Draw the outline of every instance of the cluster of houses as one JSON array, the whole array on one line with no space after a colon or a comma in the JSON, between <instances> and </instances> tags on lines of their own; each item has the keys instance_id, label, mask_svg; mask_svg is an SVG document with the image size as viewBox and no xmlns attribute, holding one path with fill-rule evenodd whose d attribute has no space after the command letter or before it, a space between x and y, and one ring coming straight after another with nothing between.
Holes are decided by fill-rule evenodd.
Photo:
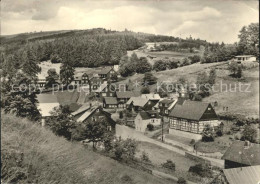
<instances>
[{"instance_id":1,"label":"cluster of houses","mask_svg":"<svg viewBox=\"0 0 260 184\"><path fill-rule=\"evenodd\" d=\"M101 98L103 102L99 102L86 103L72 112L72 115L78 123L85 123L90 121L99 122L102 118L107 124L107 131L116 132L116 123L109 111L115 109L120 111L125 110L132 114L132 122L136 130L143 133L147 131L150 124L156 127L162 127L165 122L169 123L169 134L196 140L202 139L202 130L208 125L214 128L218 127L221 123L211 103L202 102L189 100L188 95L185 91L180 91L179 93L168 98L161 98L159 94L152 93L148 94L141 94L140 91L134 91L118 90L114 89L110 82L112 75L116 74L114 68L109 67L104 69L93 75L90 75L84 72L75 74L73 84L82 87L91 87L91 91ZM259 182L260 164L260 148L259 144L250 143L246 141L235 141L221 158L225 161L225 166L223 170L223 174L218 178L222 183L237 184ZM51 94L39 94L37 97L39 102L38 107L42 116L42 125L45 126L45 119L52 115L51 110L60 106L56 96ZM250 177L250 182L247 181Z\"/></svg>"}]
</instances>

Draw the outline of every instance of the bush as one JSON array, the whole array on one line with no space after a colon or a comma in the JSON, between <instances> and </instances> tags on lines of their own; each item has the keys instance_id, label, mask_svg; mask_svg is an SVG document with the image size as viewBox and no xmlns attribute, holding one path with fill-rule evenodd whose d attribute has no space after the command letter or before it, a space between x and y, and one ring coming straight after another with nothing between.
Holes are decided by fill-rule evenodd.
<instances>
[{"instance_id":1,"label":"bush","mask_svg":"<svg viewBox=\"0 0 260 184\"><path fill-rule=\"evenodd\" d=\"M194 101L202 101L202 96L199 94L195 94L194 97Z\"/></svg>"},{"instance_id":2,"label":"bush","mask_svg":"<svg viewBox=\"0 0 260 184\"><path fill-rule=\"evenodd\" d=\"M119 118L122 119L123 119L123 112L121 111L119 111Z\"/></svg>"},{"instance_id":3,"label":"bush","mask_svg":"<svg viewBox=\"0 0 260 184\"><path fill-rule=\"evenodd\" d=\"M133 160L136 152L137 146L137 142L134 140L130 139L122 140L118 140L118 139L113 143L112 147L114 148L110 151L114 154L116 160L122 160L126 161Z\"/></svg>"},{"instance_id":4,"label":"bush","mask_svg":"<svg viewBox=\"0 0 260 184\"><path fill-rule=\"evenodd\" d=\"M149 94L150 92L150 91L149 87L144 87L141 89L141 93L144 94Z\"/></svg>"},{"instance_id":5,"label":"bush","mask_svg":"<svg viewBox=\"0 0 260 184\"><path fill-rule=\"evenodd\" d=\"M255 142L256 142L257 135L257 131L250 125L247 125L242 133L242 135L241 140L245 141L246 140L254 143Z\"/></svg>"},{"instance_id":6,"label":"bush","mask_svg":"<svg viewBox=\"0 0 260 184\"><path fill-rule=\"evenodd\" d=\"M193 166L192 165L189 169L189 172L193 173L202 177L211 177L212 173L209 167L209 165L205 164L197 164Z\"/></svg>"},{"instance_id":7,"label":"bush","mask_svg":"<svg viewBox=\"0 0 260 184\"><path fill-rule=\"evenodd\" d=\"M171 69L178 68L178 62L174 61L170 61L166 64L168 64L168 68Z\"/></svg>"},{"instance_id":8,"label":"bush","mask_svg":"<svg viewBox=\"0 0 260 184\"><path fill-rule=\"evenodd\" d=\"M153 76L154 75L150 72L148 72L144 74L143 82L146 84L151 85L156 83L157 78Z\"/></svg>"},{"instance_id":9,"label":"bush","mask_svg":"<svg viewBox=\"0 0 260 184\"><path fill-rule=\"evenodd\" d=\"M219 127L216 131L216 135L220 137L221 136L223 135L223 132Z\"/></svg>"},{"instance_id":10,"label":"bush","mask_svg":"<svg viewBox=\"0 0 260 184\"><path fill-rule=\"evenodd\" d=\"M185 179L181 177L179 178L178 179L177 184L186 184L187 183Z\"/></svg>"},{"instance_id":11,"label":"bush","mask_svg":"<svg viewBox=\"0 0 260 184\"><path fill-rule=\"evenodd\" d=\"M194 145L195 144L195 140L193 138L190 142L190 145Z\"/></svg>"},{"instance_id":12,"label":"bush","mask_svg":"<svg viewBox=\"0 0 260 184\"><path fill-rule=\"evenodd\" d=\"M162 164L162 167L169 169L173 171L175 171L175 162L174 164L171 160L167 160L166 162Z\"/></svg>"},{"instance_id":13,"label":"bush","mask_svg":"<svg viewBox=\"0 0 260 184\"><path fill-rule=\"evenodd\" d=\"M153 69L156 71L162 71L167 69L167 63L161 60L159 60L155 62L153 66Z\"/></svg>"},{"instance_id":14,"label":"bush","mask_svg":"<svg viewBox=\"0 0 260 184\"><path fill-rule=\"evenodd\" d=\"M133 179L128 175L126 174L122 176L121 179L123 183L132 183L133 181Z\"/></svg>"},{"instance_id":15,"label":"bush","mask_svg":"<svg viewBox=\"0 0 260 184\"><path fill-rule=\"evenodd\" d=\"M143 151L141 157L141 159L142 161L150 163L151 162L147 153Z\"/></svg>"},{"instance_id":16,"label":"bush","mask_svg":"<svg viewBox=\"0 0 260 184\"><path fill-rule=\"evenodd\" d=\"M205 142L213 142L214 141L213 132L212 126L211 128L209 125L208 125L207 124L203 130L202 135L202 141Z\"/></svg>"},{"instance_id":17,"label":"bush","mask_svg":"<svg viewBox=\"0 0 260 184\"><path fill-rule=\"evenodd\" d=\"M154 129L154 125L150 124L148 124L147 127L149 131L153 131Z\"/></svg>"}]
</instances>

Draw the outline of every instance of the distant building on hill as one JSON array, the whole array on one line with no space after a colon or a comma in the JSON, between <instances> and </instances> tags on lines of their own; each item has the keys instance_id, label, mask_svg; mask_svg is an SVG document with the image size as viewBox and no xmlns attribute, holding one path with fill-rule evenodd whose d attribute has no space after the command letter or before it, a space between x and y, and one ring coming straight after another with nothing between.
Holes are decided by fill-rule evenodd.
<instances>
[{"instance_id":1,"label":"distant building on hill","mask_svg":"<svg viewBox=\"0 0 260 184\"><path fill-rule=\"evenodd\" d=\"M225 153L222 158L223 159L225 160L225 169L243 167L252 166L256 165L260 165L260 144L251 143L248 141L234 141L232 145L229 147Z\"/></svg>"},{"instance_id":2,"label":"distant building on hill","mask_svg":"<svg viewBox=\"0 0 260 184\"><path fill-rule=\"evenodd\" d=\"M41 94L37 95L37 97L38 102L37 107L40 113L42 118L41 120L42 126L45 126L45 122L46 118L51 116L51 113L54 109L59 107L60 105L57 99L56 95L50 94Z\"/></svg>"},{"instance_id":3,"label":"distant building on hill","mask_svg":"<svg viewBox=\"0 0 260 184\"><path fill-rule=\"evenodd\" d=\"M238 63L250 61L256 61L256 57L252 55L238 55L240 56L235 56L235 61L239 62Z\"/></svg>"}]
</instances>

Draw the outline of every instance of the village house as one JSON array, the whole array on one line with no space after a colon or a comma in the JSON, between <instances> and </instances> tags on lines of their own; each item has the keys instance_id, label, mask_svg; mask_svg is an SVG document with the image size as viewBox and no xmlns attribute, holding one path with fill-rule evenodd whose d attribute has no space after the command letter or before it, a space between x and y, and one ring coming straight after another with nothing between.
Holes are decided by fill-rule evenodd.
<instances>
[{"instance_id":1,"label":"village house","mask_svg":"<svg viewBox=\"0 0 260 184\"><path fill-rule=\"evenodd\" d=\"M251 143L248 141L234 141L230 147L229 147L225 153L222 158L223 159L225 160L225 169L234 168L245 167L249 166L260 165L260 146L259 144Z\"/></svg>"},{"instance_id":2,"label":"village house","mask_svg":"<svg viewBox=\"0 0 260 184\"><path fill-rule=\"evenodd\" d=\"M137 112L143 110L147 111L148 110L152 110L153 106L156 105L156 102L153 102L153 101L146 98L136 97L132 97L127 101L126 106L126 108L135 112Z\"/></svg>"},{"instance_id":3,"label":"village house","mask_svg":"<svg viewBox=\"0 0 260 184\"><path fill-rule=\"evenodd\" d=\"M115 128L116 122L111 118L111 114L108 112L104 111L102 107L100 106L96 106L94 105L89 108L84 109L84 107L75 114L74 112L74 116L77 116L76 121L79 123L86 123L90 121L95 122L100 122L100 120L102 120L108 124L107 126L107 130L110 131L115 132Z\"/></svg>"},{"instance_id":4,"label":"village house","mask_svg":"<svg viewBox=\"0 0 260 184\"><path fill-rule=\"evenodd\" d=\"M159 107L160 115L165 116L169 116L169 112L173 109L174 105L177 103L177 99L173 100L174 99L164 99L160 101L159 102Z\"/></svg>"},{"instance_id":5,"label":"village house","mask_svg":"<svg viewBox=\"0 0 260 184\"><path fill-rule=\"evenodd\" d=\"M116 97L118 102L119 108L125 108L126 106L126 102L132 97L136 97L140 96L140 92L134 91L117 91L116 93Z\"/></svg>"},{"instance_id":6,"label":"village house","mask_svg":"<svg viewBox=\"0 0 260 184\"><path fill-rule=\"evenodd\" d=\"M251 166L240 168L224 169L223 172L223 178L222 182L225 184L259 184L260 180L260 165L256 165L258 166Z\"/></svg>"},{"instance_id":7,"label":"village house","mask_svg":"<svg viewBox=\"0 0 260 184\"><path fill-rule=\"evenodd\" d=\"M59 108L60 105L57 99L56 95L50 94L38 94L37 97L38 102L37 104L37 108L39 111L41 115L41 122L42 126L46 126L45 125L46 118L52 116L51 112L57 108Z\"/></svg>"},{"instance_id":8,"label":"village house","mask_svg":"<svg viewBox=\"0 0 260 184\"><path fill-rule=\"evenodd\" d=\"M85 104L83 105L73 112L71 114L74 118L76 120L88 110L93 106L90 104Z\"/></svg>"},{"instance_id":9,"label":"village house","mask_svg":"<svg viewBox=\"0 0 260 184\"><path fill-rule=\"evenodd\" d=\"M100 85L97 89L92 91L92 92L96 93L97 96L102 97L114 97L115 95L116 90L114 86L109 84L105 81L104 83Z\"/></svg>"},{"instance_id":10,"label":"village house","mask_svg":"<svg viewBox=\"0 0 260 184\"><path fill-rule=\"evenodd\" d=\"M155 94L151 93L149 94L143 94L142 93L141 98L145 98L150 100L152 101L159 102L157 101L161 100L161 98L159 94Z\"/></svg>"},{"instance_id":11,"label":"village house","mask_svg":"<svg viewBox=\"0 0 260 184\"><path fill-rule=\"evenodd\" d=\"M235 56L235 59L234 60L239 63L243 62L252 61L256 61L256 57L252 55L238 55L240 56Z\"/></svg>"},{"instance_id":12,"label":"village house","mask_svg":"<svg viewBox=\"0 0 260 184\"><path fill-rule=\"evenodd\" d=\"M148 124L150 124L154 126L160 126L161 124L161 119L157 111L153 111L152 110L148 111L140 111L137 115L134 120L135 128L136 130L141 132L145 132Z\"/></svg>"},{"instance_id":13,"label":"village house","mask_svg":"<svg viewBox=\"0 0 260 184\"><path fill-rule=\"evenodd\" d=\"M103 108L113 108L113 109L118 107L118 102L116 97L104 97L103 100Z\"/></svg>"},{"instance_id":14,"label":"village house","mask_svg":"<svg viewBox=\"0 0 260 184\"><path fill-rule=\"evenodd\" d=\"M185 137L193 139L198 140L202 138L201 134L206 125L208 125L214 128L215 127L220 125L220 122L216 113L211 104L207 103L185 100L182 105L176 104L175 106L169 114L170 122L169 134L171 134Z\"/></svg>"},{"instance_id":15,"label":"village house","mask_svg":"<svg viewBox=\"0 0 260 184\"><path fill-rule=\"evenodd\" d=\"M105 68L98 72L98 76L103 79L107 81L111 78L112 75L116 73L114 69L112 68L114 67L109 67Z\"/></svg>"},{"instance_id":16,"label":"village house","mask_svg":"<svg viewBox=\"0 0 260 184\"><path fill-rule=\"evenodd\" d=\"M89 74L85 73L78 73L74 75L74 79L72 83L74 85L88 85L88 81L89 79L87 78L90 78Z\"/></svg>"}]
</instances>

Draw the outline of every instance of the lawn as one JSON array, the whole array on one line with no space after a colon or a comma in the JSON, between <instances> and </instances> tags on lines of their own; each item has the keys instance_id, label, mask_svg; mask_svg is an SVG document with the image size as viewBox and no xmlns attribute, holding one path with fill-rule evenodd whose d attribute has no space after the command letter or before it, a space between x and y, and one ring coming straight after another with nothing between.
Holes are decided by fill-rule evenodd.
<instances>
[{"instance_id":1,"label":"lawn","mask_svg":"<svg viewBox=\"0 0 260 184\"><path fill-rule=\"evenodd\" d=\"M2 182L11 183L6 181L11 178L16 178L15 183L83 183L97 183L101 184L114 183L146 183L157 184L172 183L171 181L165 180L154 176L145 172L131 168L116 161L84 148L81 144L65 140L64 138L55 136L51 131L25 119L18 118L13 116L4 114L1 118L1 162L2 168L1 172L2 176L8 173L4 178L1 178ZM10 155L23 156L21 160L6 156ZM16 163L17 161L21 161L21 163ZM4 153L5 157L2 157Z\"/></svg>"},{"instance_id":2,"label":"lawn","mask_svg":"<svg viewBox=\"0 0 260 184\"><path fill-rule=\"evenodd\" d=\"M218 78L217 78L213 94L202 100L208 102L212 102L217 101L218 105L215 109L217 113L224 112L222 107L228 107L228 113L235 114L241 114L249 117L253 117L258 118L259 116L259 72L257 68L252 68L254 69L246 70L243 73L244 79L242 80L235 79L229 76L229 71L225 70L217 70L217 74ZM239 88L239 84L242 86L240 91ZM249 87L247 91L247 87ZM228 89L228 91L225 90ZM226 87L227 84L227 89Z\"/></svg>"},{"instance_id":3,"label":"lawn","mask_svg":"<svg viewBox=\"0 0 260 184\"><path fill-rule=\"evenodd\" d=\"M161 168L161 164L166 162L166 160L171 160L175 163L176 169L176 171L172 172L167 172L174 176L178 177L182 177L190 181L199 182L201 178L195 176L188 172L189 168L194 165L198 164L199 163L186 157L180 154L150 143L146 142L139 142L138 147L138 153L135 155L140 158L141 155L143 151L148 154L148 156L152 163L153 164L160 170L166 170Z\"/></svg>"},{"instance_id":4,"label":"lawn","mask_svg":"<svg viewBox=\"0 0 260 184\"><path fill-rule=\"evenodd\" d=\"M176 169L180 171L188 171L189 167L196 164L196 162L180 154L161 147L151 143L145 142L140 142L138 145L138 150L137 157L139 157L142 153L144 150L148 155L153 164L160 165L165 162L166 162L167 159L169 159L176 163Z\"/></svg>"},{"instance_id":5,"label":"lawn","mask_svg":"<svg viewBox=\"0 0 260 184\"><path fill-rule=\"evenodd\" d=\"M216 137L214 140L214 142L204 142L200 141L196 143L197 152L198 151L206 153L210 153L219 152L223 154L225 153L225 152L229 147L232 143L232 139L231 141L229 138L234 136L230 135L224 135L220 137Z\"/></svg>"}]
</instances>

